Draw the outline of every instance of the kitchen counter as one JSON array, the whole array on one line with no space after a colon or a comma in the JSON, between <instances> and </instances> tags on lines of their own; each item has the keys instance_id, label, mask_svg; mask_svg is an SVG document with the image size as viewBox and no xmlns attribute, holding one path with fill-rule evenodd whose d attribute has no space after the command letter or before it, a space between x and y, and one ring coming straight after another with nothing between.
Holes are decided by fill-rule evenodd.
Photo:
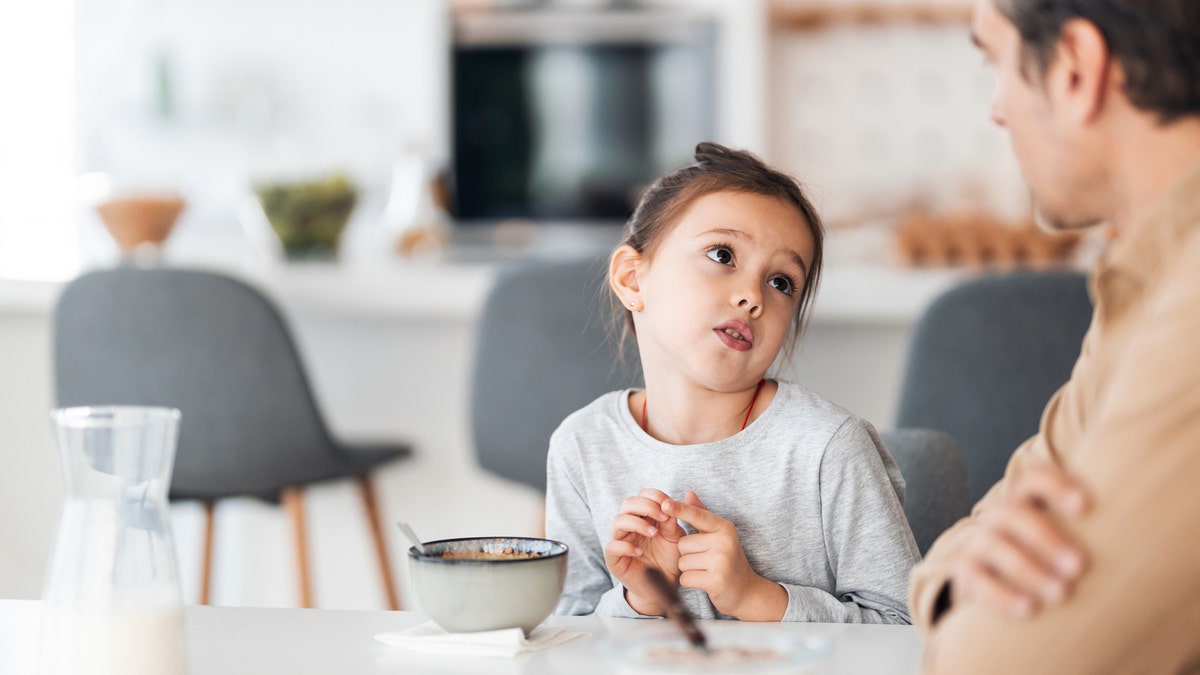
<instances>
[{"instance_id":1,"label":"kitchen counter","mask_svg":"<svg viewBox=\"0 0 1200 675\"><path fill-rule=\"evenodd\" d=\"M478 315L497 273L505 263L485 263L421 262L357 267L328 263L305 263L289 265L275 270L249 272L231 268L215 268L253 283L282 304L287 313L335 317L472 322ZM870 324L907 324L913 322L934 297L971 273L961 270L911 270L885 265L854 262L827 266L814 309L813 323ZM65 282L0 279L0 313L48 316Z\"/></svg>"}]
</instances>

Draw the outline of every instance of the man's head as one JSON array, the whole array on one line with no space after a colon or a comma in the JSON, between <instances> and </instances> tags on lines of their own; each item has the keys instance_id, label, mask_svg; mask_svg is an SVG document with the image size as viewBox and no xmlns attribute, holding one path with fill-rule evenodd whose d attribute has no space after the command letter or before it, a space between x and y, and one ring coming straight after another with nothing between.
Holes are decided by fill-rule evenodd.
<instances>
[{"instance_id":1,"label":"man's head","mask_svg":"<svg viewBox=\"0 0 1200 675\"><path fill-rule=\"evenodd\" d=\"M995 0L996 7L1016 28L1021 37L1023 66L1030 79L1037 82L1053 61L1064 25L1073 20L1084 20L1094 25L1104 38L1111 58L1120 65L1124 78L1122 89L1129 101L1139 109L1156 114L1165 124L1184 116L1200 114L1200 26L1200 4L1194 0Z\"/></svg>"},{"instance_id":2,"label":"man's head","mask_svg":"<svg viewBox=\"0 0 1200 675\"><path fill-rule=\"evenodd\" d=\"M1009 129L1016 155L1042 218L1060 229L1082 227L1110 217L1113 210L1108 181L1113 159L1110 149L1130 131L1129 123L1164 125L1200 115L1200 3L1195 0L979 0L972 24L973 37L997 70L991 114L996 123Z\"/></svg>"}]
</instances>

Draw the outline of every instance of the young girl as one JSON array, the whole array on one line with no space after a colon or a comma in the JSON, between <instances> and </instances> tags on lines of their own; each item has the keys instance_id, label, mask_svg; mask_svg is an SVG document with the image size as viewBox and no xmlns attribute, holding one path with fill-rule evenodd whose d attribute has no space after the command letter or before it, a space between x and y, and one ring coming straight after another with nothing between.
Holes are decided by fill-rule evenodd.
<instances>
[{"instance_id":1,"label":"young girl","mask_svg":"<svg viewBox=\"0 0 1200 675\"><path fill-rule=\"evenodd\" d=\"M566 419L550 439L546 535L570 545L567 584L557 613L634 617L664 614L645 579L646 568L656 568L679 588L684 602L697 617L768 621L907 623L906 590L909 570L920 558L902 507L904 484L897 468L870 424L798 385L764 378L785 344L790 354L816 290L822 258L822 229L817 215L795 181L746 153L703 142L696 148L696 163L661 178L646 189L610 261L609 284L637 341L646 389L610 392Z\"/></svg>"}]
</instances>

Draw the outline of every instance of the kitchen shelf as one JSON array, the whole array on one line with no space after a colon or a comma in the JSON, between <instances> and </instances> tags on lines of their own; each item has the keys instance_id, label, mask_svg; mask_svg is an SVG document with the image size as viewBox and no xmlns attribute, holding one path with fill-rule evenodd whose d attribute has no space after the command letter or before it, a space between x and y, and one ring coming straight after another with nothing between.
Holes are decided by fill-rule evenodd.
<instances>
[{"instance_id":1,"label":"kitchen shelf","mask_svg":"<svg viewBox=\"0 0 1200 675\"><path fill-rule=\"evenodd\" d=\"M970 21L971 7L965 4L939 3L888 3L808 4L777 1L770 4L769 11L770 24L774 30L796 32L820 30L835 26L870 26L904 24L927 25L966 25Z\"/></svg>"}]
</instances>

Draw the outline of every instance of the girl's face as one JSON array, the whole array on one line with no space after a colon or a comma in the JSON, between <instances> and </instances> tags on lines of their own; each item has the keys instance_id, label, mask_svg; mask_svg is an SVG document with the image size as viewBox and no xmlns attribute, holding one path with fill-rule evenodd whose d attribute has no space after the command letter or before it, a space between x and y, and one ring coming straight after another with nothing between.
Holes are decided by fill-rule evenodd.
<instances>
[{"instance_id":1,"label":"girl's face","mask_svg":"<svg viewBox=\"0 0 1200 675\"><path fill-rule=\"evenodd\" d=\"M701 385L717 391L734 391L754 386L772 364L788 336L798 306L799 296L813 258L814 241L808 224L793 205L774 197L742 192L718 192L699 197L666 235L649 260L641 258L636 261L634 303L643 310L633 315L644 367L649 371L666 367Z\"/></svg>"}]
</instances>

